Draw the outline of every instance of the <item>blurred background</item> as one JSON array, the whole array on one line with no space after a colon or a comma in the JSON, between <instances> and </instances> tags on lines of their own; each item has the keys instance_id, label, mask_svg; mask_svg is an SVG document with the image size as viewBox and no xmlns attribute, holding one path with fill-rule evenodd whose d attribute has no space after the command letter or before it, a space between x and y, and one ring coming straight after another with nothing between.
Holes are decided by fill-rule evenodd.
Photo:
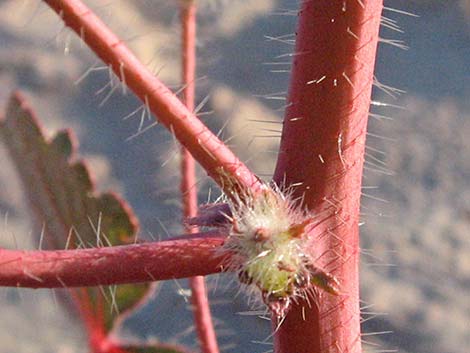
<instances>
[{"instance_id":1,"label":"blurred background","mask_svg":"<svg viewBox=\"0 0 470 353\"><path fill-rule=\"evenodd\" d=\"M376 75L383 89L374 88L373 100L384 104L372 105L364 182L362 239L363 257L361 284L365 332L392 332L366 337L366 351L396 350L412 353L465 353L470 345L470 122L470 0L387 0L381 36L386 39L379 47ZM142 131L154 121L138 113L128 116L142 105L131 95L112 89L108 72L44 4L35 0L2 0L0 5L0 104L2 111L11 92L21 88L41 119L48 134L65 127L73 128L80 141L79 152L89 163L100 190L116 190L127 199L139 217L142 237L162 237L182 231L175 214L179 214L177 149L171 136L159 125ZM224 138L242 159L267 181L273 171L279 139L268 122L282 119L284 101L280 100L288 86L290 44L272 38L292 34L295 30L297 0L199 0L198 71L198 102L202 102L201 118ZM179 89L179 47L177 2L168 0L101 0L87 2L161 79L175 89ZM0 323L0 352L87 352L80 326L63 312L50 290L22 290L1 288L0 293L2 312ZM209 279L211 301L220 341L225 352L268 352L270 323L247 306L244 295L233 296L237 289L228 276L217 276ZM195 346L185 281L161 283L157 288L152 302L127 323L123 335L139 335ZM34 237L41 230L30 223L19 183L4 149L0 146L0 239L0 247L37 248ZM203 203L219 193L199 170L200 199Z\"/></svg>"}]
</instances>

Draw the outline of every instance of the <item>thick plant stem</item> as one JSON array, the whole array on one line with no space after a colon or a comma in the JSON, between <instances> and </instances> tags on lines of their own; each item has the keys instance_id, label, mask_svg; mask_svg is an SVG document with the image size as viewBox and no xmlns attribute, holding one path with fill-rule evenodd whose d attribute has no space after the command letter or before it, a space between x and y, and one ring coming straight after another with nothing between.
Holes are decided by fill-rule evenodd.
<instances>
[{"instance_id":1,"label":"thick plant stem","mask_svg":"<svg viewBox=\"0 0 470 353\"><path fill-rule=\"evenodd\" d=\"M100 59L114 71L115 75L141 99L164 125L171 131L182 145L186 147L212 178L223 188L231 188L226 192L231 192L232 183L226 184L227 176L242 186L254 189L260 188L261 184L258 178L190 111L184 105L161 81L157 79L149 69L145 67L115 34L80 0L43 0L62 18L66 25L76 32L81 38Z\"/></svg>"},{"instance_id":2,"label":"thick plant stem","mask_svg":"<svg viewBox=\"0 0 470 353\"><path fill-rule=\"evenodd\" d=\"M189 111L193 112L195 103L196 42L196 3L192 0L182 0L181 5L180 16L181 20L182 66L182 77L184 102ZM189 279L192 294L191 299L195 325L202 353L219 353L219 350L209 305L204 277L202 276L197 276ZM197 216L198 209L197 190L194 159L187 149L181 146L181 189L184 219L188 219ZM186 224L186 232L191 233L196 233L199 231L197 227L192 227Z\"/></svg>"},{"instance_id":3,"label":"thick plant stem","mask_svg":"<svg viewBox=\"0 0 470 353\"><path fill-rule=\"evenodd\" d=\"M320 292L316 293L312 303L301 302L293 307L275 334L275 353L361 352L358 273L359 245L358 233L359 209L366 129L382 5L382 0L304 0L301 6L289 94L279 157L275 174L275 181L281 184L296 185L295 194L304 196L304 204L319 220L319 224L311 232L312 245L311 250L317 261L317 265L336 276L340 283L340 294L336 296Z\"/></svg>"},{"instance_id":4,"label":"thick plant stem","mask_svg":"<svg viewBox=\"0 0 470 353\"><path fill-rule=\"evenodd\" d=\"M37 288L53 288L95 286L146 282L211 274L220 272L226 259L222 257L219 250L224 241L223 234L211 233L187 236L173 240L132 245L73 250L47 250L28 251L0 249L0 286L7 286Z\"/></svg>"}]
</instances>

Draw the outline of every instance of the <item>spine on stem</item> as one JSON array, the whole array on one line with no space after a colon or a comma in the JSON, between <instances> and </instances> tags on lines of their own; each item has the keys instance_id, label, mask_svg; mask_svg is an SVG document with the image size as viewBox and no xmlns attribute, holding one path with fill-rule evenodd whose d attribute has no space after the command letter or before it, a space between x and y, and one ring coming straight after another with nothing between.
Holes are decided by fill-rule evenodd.
<instances>
[{"instance_id":1,"label":"spine on stem","mask_svg":"<svg viewBox=\"0 0 470 353\"><path fill-rule=\"evenodd\" d=\"M362 172L367 121L382 5L382 0L305 0L301 3L289 93L279 156L274 179L278 184L295 185L295 195L303 197L304 204L318 220L309 235L311 242L310 250L317 265L332 274L339 281L338 296L320 292L315 294L313 304L301 300L293 306L275 333L275 353L361 352L358 271L359 249L358 227Z\"/></svg>"}]
</instances>

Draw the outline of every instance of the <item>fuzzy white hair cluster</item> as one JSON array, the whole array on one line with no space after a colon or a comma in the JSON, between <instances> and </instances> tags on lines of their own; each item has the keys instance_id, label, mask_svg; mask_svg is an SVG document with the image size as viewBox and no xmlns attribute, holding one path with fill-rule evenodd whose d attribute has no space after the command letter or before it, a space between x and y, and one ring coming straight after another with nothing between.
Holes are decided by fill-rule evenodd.
<instances>
[{"instance_id":1,"label":"fuzzy white hair cluster","mask_svg":"<svg viewBox=\"0 0 470 353\"><path fill-rule=\"evenodd\" d=\"M266 186L264 190L255 194L248 192L237 194L229 200L231 211L229 236L224 246L224 251L230 251L232 255L229 265L229 269L238 273L241 282L247 285L249 291L260 292L263 301L275 316L282 319L290 308L291 303L299 298L306 298L315 285L333 293L335 289L336 281L333 276L325 273L314 266L307 247L308 228L312 221L297 202L293 200L289 194L284 193L277 187Z\"/></svg>"}]
</instances>

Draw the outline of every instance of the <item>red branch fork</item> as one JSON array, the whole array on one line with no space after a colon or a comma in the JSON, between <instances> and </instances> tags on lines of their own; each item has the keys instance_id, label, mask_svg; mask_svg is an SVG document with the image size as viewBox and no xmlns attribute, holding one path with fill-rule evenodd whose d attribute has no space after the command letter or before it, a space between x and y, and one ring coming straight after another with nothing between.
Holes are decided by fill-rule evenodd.
<instances>
[{"instance_id":1,"label":"red branch fork","mask_svg":"<svg viewBox=\"0 0 470 353\"><path fill-rule=\"evenodd\" d=\"M296 186L296 195L304 197L305 206L322 221L311 232L312 252L320 267L333 274L340 282L340 296L318 293L312 303L298 302L275 333L275 353L361 353L358 270L359 254L358 222L366 130L382 6L382 0L302 0L290 88L278 162L274 179L279 184ZM0 285L25 285L43 287L128 283L159 279L209 274L219 271L221 260L214 252L224 241L219 237L206 237L199 242L194 239L111 248L45 252L0 251ZM189 151L215 181L224 188L224 178L229 176L241 185L255 190L261 188L261 183L199 119L167 88L147 70L116 36L79 0L44 0L87 44L150 109ZM1 271L6 271L15 275L13 284ZM26 263L29 273L23 272Z\"/></svg>"},{"instance_id":2,"label":"red branch fork","mask_svg":"<svg viewBox=\"0 0 470 353\"><path fill-rule=\"evenodd\" d=\"M289 313L275 335L275 353L357 353L361 352L358 273L359 251L358 222L367 120L369 109L375 59L383 0L304 0L301 6L292 73L279 157L275 174L275 182L288 185L297 185L296 194L304 197L305 206L324 221L312 231L312 252L317 257L319 266L335 275L341 283L340 295L334 296L319 292L313 303L299 303Z\"/></svg>"}]
</instances>

